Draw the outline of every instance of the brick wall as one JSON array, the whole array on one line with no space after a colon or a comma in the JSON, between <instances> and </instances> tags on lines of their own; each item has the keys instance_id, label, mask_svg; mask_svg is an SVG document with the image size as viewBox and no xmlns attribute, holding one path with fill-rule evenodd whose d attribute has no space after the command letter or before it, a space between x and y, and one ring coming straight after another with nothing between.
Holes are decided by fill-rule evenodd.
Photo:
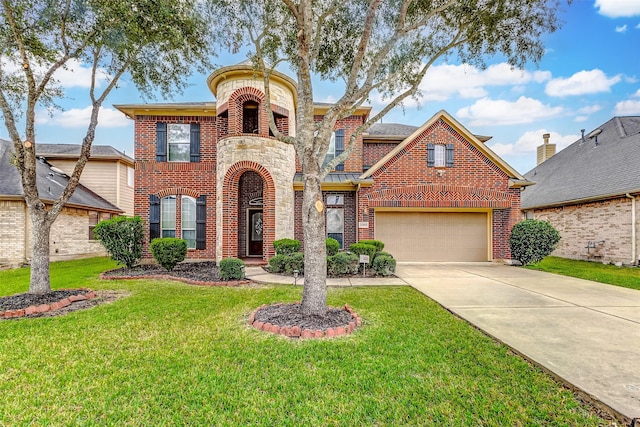
<instances>
[{"instance_id":1,"label":"brick wall","mask_svg":"<svg viewBox=\"0 0 640 427\"><path fill-rule=\"evenodd\" d=\"M560 233L561 239L553 255L561 257L574 259L593 260L605 262L621 262L625 264L632 264L631 217L632 200L627 198L617 198L610 200L538 210L534 210L534 218L540 220L548 220ZM637 229L640 229L640 203L636 202ZM596 247L587 249L588 241L595 242ZM636 248L640 247L640 239L636 238Z\"/></svg>"},{"instance_id":2,"label":"brick wall","mask_svg":"<svg viewBox=\"0 0 640 427\"><path fill-rule=\"evenodd\" d=\"M238 254L243 257L247 255L247 209L251 207L249 204L250 200L258 197L262 197L263 191L263 185L262 178L256 173L252 171L247 171L240 178L239 184L238 223ZM254 206L257 208L261 208L261 206Z\"/></svg>"},{"instance_id":3,"label":"brick wall","mask_svg":"<svg viewBox=\"0 0 640 427\"><path fill-rule=\"evenodd\" d=\"M369 167L374 165L395 148L396 148L399 143L396 142L392 143L365 143L363 146L363 166L369 166Z\"/></svg>"},{"instance_id":4,"label":"brick wall","mask_svg":"<svg viewBox=\"0 0 640 427\"><path fill-rule=\"evenodd\" d=\"M2 200L0 203L0 266L16 266L22 264L25 260L26 243L25 238L28 219L25 202L17 200Z\"/></svg>"},{"instance_id":5,"label":"brick wall","mask_svg":"<svg viewBox=\"0 0 640 427\"><path fill-rule=\"evenodd\" d=\"M86 210L65 207L57 218L52 226L50 236L50 253L52 261L71 259L82 257L101 256L106 256L107 252L99 241L95 240L89 240L89 212Z\"/></svg>"}]
</instances>

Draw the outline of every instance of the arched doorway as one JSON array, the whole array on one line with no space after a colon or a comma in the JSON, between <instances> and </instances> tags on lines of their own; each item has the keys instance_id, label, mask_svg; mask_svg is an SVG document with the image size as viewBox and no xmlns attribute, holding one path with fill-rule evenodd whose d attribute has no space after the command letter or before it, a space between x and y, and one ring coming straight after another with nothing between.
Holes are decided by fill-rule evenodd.
<instances>
[{"instance_id":1,"label":"arched doorway","mask_svg":"<svg viewBox=\"0 0 640 427\"><path fill-rule=\"evenodd\" d=\"M262 257L264 252L264 226L263 203L263 191L264 183L262 177L257 173L253 171L247 171L241 175L239 180L238 197L238 254L243 257Z\"/></svg>"}]
</instances>

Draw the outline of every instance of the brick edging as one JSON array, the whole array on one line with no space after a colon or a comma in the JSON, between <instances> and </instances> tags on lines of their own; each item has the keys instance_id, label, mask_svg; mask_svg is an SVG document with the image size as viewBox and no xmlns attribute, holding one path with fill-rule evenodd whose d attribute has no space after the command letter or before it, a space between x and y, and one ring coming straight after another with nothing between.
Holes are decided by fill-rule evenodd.
<instances>
[{"instance_id":1,"label":"brick edging","mask_svg":"<svg viewBox=\"0 0 640 427\"><path fill-rule=\"evenodd\" d=\"M56 310L70 305L75 302L95 298L97 294L93 291L90 291L85 294L72 295L61 300L50 304L43 304L36 306L31 305L25 309L11 310L0 312L0 319L18 318L27 316L33 314L37 314Z\"/></svg>"},{"instance_id":2,"label":"brick edging","mask_svg":"<svg viewBox=\"0 0 640 427\"><path fill-rule=\"evenodd\" d=\"M213 282L209 281L201 281L178 277L166 274L162 275L157 274L155 275L141 275L119 276L106 276L104 272L98 277L102 280L133 280L148 279L169 280L173 280L193 285L214 287L219 286L237 286L251 283L251 280L218 281Z\"/></svg>"},{"instance_id":3,"label":"brick edging","mask_svg":"<svg viewBox=\"0 0 640 427\"><path fill-rule=\"evenodd\" d=\"M352 316L353 320L346 325L333 328L329 328L325 330L314 330L306 329L302 330L299 326L283 327L269 323L265 323L255 320L255 316L258 311L269 306L264 304L252 312L249 318L249 324L259 330L272 333L278 335L282 335L291 338L299 338L308 339L321 338L325 337L330 338L350 334L357 328L362 326L362 318L346 303L344 309ZM271 305L283 305L281 303Z\"/></svg>"}]
</instances>

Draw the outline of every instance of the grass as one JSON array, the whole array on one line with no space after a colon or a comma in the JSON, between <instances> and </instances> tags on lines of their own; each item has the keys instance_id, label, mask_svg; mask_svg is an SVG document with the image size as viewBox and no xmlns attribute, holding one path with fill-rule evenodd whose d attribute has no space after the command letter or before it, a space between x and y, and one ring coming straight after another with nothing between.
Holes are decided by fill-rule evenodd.
<instances>
[{"instance_id":1,"label":"grass","mask_svg":"<svg viewBox=\"0 0 640 427\"><path fill-rule=\"evenodd\" d=\"M550 256L545 258L537 264L530 265L527 268L549 272L614 285L633 289L640 290L640 268L619 267L612 265L606 265L601 263L568 259Z\"/></svg>"},{"instance_id":2,"label":"grass","mask_svg":"<svg viewBox=\"0 0 640 427\"><path fill-rule=\"evenodd\" d=\"M250 311L264 303L298 301L302 290L286 285L207 288L166 281L98 281L97 273L114 265L104 258L52 264L52 277L56 287L84 286L96 289L127 289L130 297L62 317L0 321L0 426L47 425L100 425L333 426L468 425L499 426L551 425L558 426L595 426L607 423L579 405L573 395L548 376L409 287L329 288L329 305L351 304L363 317L366 325L350 336L327 340L292 340L258 331L246 325ZM28 274L25 270L0 272L0 293L4 295L27 290Z\"/></svg>"}]
</instances>

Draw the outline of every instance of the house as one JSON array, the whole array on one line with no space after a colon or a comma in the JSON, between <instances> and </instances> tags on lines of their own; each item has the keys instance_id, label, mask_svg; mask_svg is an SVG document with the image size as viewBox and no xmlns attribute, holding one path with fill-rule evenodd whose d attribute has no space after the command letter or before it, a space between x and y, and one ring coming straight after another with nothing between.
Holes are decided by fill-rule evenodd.
<instances>
[{"instance_id":1,"label":"house","mask_svg":"<svg viewBox=\"0 0 640 427\"><path fill-rule=\"evenodd\" d=\"M80 180L85 187L89 188L111 203L123 210L125 215L134 216L134 210L133 202L134 196L134 162L132 158L110 146L104 145L92 145L89 160L85 165ZM36 144L36 154L43 157L53 166L63 171L70 176L80 156L81 144Z\"/></svg>"},{"instance_id":2,"label":"house","mask_svg":"<svg viewBox=\"0 0 640 427\"><path fill-rule=\"evenodd\" d=\"M254 257L265 260L274 255L273 240L287 237L303 240L301 214L303 182L293 147L270 136L264 99L264 82L248 62L215 70L206 81L216 101L205 102L115 105L118 109L135 122L135 210L148 224L148 238L178 236L188 240L188 259L219 259L229 257ZM475 136L444 110L417 127L395 124L376 124L359 137L351 156L326 177L322 185L327 223L326 234L337 239L343 248L362 239L380 239L386 243L386 249L401 261L481 261L510 259L508 236L510 229L520 218L520 192L529 182L483 144L489 137ZM276 71L270 79L271 106L278 129L285 134L295 135L296 81ZM351 116L337 121L327 158L339 155L355 129L367 120L371 107L359 107ZM317 102L314 106L316 116L321 117L331 105Z\"/></svg>"},{"instance_id":3,"label":"house","mask_svg":"<svg viewBox=\"0 0 640 427\"><path fill-rule=\"evenodd\" d=\"M526 217L550 221L561 234L561 240L553 254L561 257L637 265L639 260L640 237L638 233L640 220L640 116L615 117L588 133L582 130L582 137L568 147L547 159L525 174L526 178L537 183L524 191L522 197L522 207Z\"/></svg>"},{"instance_id":4,"label":"house","mask_svg":"<svg viewBox=\"0 0 640 427\"><path fill-rule=\"evenodd\" d=\"M90 256L101 256L106 255L104 248L93 236L93 228L99 220L108 219L115 215L123 214L122 210L82 185L78 185L75 191L52 226L50 237L50 253L52 261ZM12 162L14 149L13 143L0 139L0 266L16 266L27 262L31 257L31 222L25 201L19 172ZM43 203L51 205L68 183L67 175L40 158L36 164L38 192Z\"/></svg>"}]
</instances>

